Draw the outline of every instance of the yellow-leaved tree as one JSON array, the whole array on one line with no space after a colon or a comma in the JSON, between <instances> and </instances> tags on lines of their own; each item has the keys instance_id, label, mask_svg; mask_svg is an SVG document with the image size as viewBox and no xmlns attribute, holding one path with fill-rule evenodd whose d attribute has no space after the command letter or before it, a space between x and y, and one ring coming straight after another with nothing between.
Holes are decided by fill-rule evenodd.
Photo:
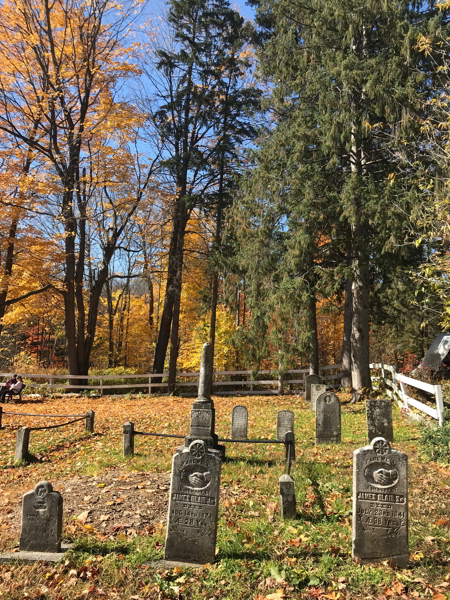
<instances>
[{"instance_id":1,"label":"yellow-leaved tree","mask_svg":"<svg viewBox=\"0 0 450 600\"><path fill-rule=\"evenodd\" d=\"M121 2L108 0L5 0L0 25L0 130L10 148L15 145L26 155L31 167L39 162L39 171L32 179L26 202L35 197L45 202L46 210L37 210L44 235L54 234L55 250L61 253L62 262L51 283L63 299L69 370L71 374L87 374L95 335L100 298L114 254L140 203L154 184L152 178L154 161L137 160L130 148L136 147L137 131L144 118L137 110L117 98L119 86L125 81L140 74L133 61L134 45L126 42L130 28L143 6L140 0ZM90 236L93 229L97 233L94 243Z\"/></svg>"}]
</instances>

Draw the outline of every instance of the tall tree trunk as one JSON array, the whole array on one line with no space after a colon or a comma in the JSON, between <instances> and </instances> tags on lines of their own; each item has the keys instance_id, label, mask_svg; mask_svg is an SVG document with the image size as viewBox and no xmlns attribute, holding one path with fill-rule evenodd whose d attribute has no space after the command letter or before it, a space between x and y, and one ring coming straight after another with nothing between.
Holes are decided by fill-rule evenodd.
<instances>
[{"instance_id":1,"label":"tall tree trunk","mask_svg":"<svg viewBox=\"0 0 450 600\"><path fill-rule=\"evenodd\" d=\"M354 120L352 124L351 172L355 182L355 202L353 220L351 225L352 241L352 322L351 345L352 377L352 402L356 402L361 396L362 388L371 389L369 362L369 285L370 281L369 270L369 257L368 244L369 226L363 216L364 208L364 200L361 184L367 171L367 167L365 143L361 128L361 123L369 118L364 112L365 91L362 89L354 93ZM367 42L367 33L364 26L361 33L363 54L364 55ZM356 40L352 40L353 51L357 52L358 45Z\"/></svg>"},{"instance_id":2,"label":"tall tree trunk","mask_svg":"<svg viewBox=\"0 0 450 600\"><path fill-rule=\"evenodd\" d=\"M351 346L353 402L359 401L362 388L371 389L369 362L369 272L367 245L367 226L358 222L352 227L353 237L353 270L352 293L352 323Z\"/></svg>"},{"instance_id":3,"label":"tall tree trunk","mask_svg":"<svg viewBox=\"0 0 450 600\"><path fill-rule=\"evenodd\" d=\"M308 320L310 340L309 347L309 370L310 374L319 374L319 357L318 348L317 325L317 319L316 300L315 287L311 285L308 302Z\"/></svg>"},{"instance_id":4,"label":"tall tree trunk","mask_svg":"<svg viewBox=\"0 0 450 600\"><path fill-rule=\"evenodd\" d=\"M175 391L176 383L176 374L179 345L179 333L180 321L181 301L182 279L183 264L185 231L187 220L184 201L181 216L182 221L180 225L177 250L177 273L175 281L175 292L172 323L171 334L171 343L169 363L168 389L170 394Z\"/></svg>"},{"instance_id":5,"label":"tall tree trunk","mask_svg":"<svg viewBox=\"0 0 450 600\"><path fill-rule=\"evenodd\" d=\"M9 236L5 264L3 271L4 282L4 286L0 293L0 335L3 329L3 323L6 307L4 303L6 301L9 289L9 280L12 273L16 235L17 233L18 219L13 219L9 231Z\"/></svg>"},{"instance_id":6,"label":"tall tree trunk","mask_svg":"<svg viewBox=\"0 0 450 600\"><path fill-rule=\"evenodd\" d=\"M344 388L348 389L352 387L351 370L352 370L351 351L352 316L352 281L348 279L345 285L344 317L344 328L343 345L342 364L342 368L344 375L341 379L341 384Z\"/></svg>"},{"instance_id":7,"label":"tall tree trunk","mask_svg":"<svg viewBox=\"0 0 450 600\"><path fill-rule=\"evenodd\" d=\"M342 368L344 375L341 379L341 385L346 389L351 389L352 385L351 374L352 365L351 356L351 344L352 322L352 281L349 273L345 285L344 316L343 347L342 360ZM349 228L348 231L347 256L347 263L349 271L351 271L352 259L352 251L351 228Z\"/></svg>"},{"instance_id":8,"label":"tall tree trunk","mask_svg":"<svg viewBox=\"0 0 450 600\"><path fill-rule=\"evenodd\" d=\"M107 280L106 284L107 302L108 324L108 368L112 368L114 363L114 344L113 339L114 323L113 300L112 295L111 282Z\"/></svg>"},{"instance_id":9,"label":"tall tree trunk","mask_svg":"<svg viewBox=\"0 0 450 600\"><path fill-rule=\"evenodd\" d=\"M181 204L179 198L174 207L172 223L172 231L169 249L167 278L163 309L161 317L158 338L155 350L155 354L153 368L153 373L163 373L165 358L169 341L176 292L177 262L178 238L180 234L181 218ZM156 383L161 383L161 378L156 378L152 381Z\"/></svg>"},{"instance_id":10,"label":"tall tree trunk","mask_svg":"<svg viewBox=\"0 0 450 600\"><path fill-rule=\"evenodd\" d=\"M225 165L225 148L227 144L228 116L228 90L226 96L224 103L224 117L222 133L222 146L220 160L219 182L216 218L215 245L216 252L220 245L222 222L222 217L224 206L224 187ZM213 366L214 364L216 329L218 289L219 276L214 265L214 271L212 285L211 317L210 326L210 343L212 348Z\"/></svg>"}]
</instances>

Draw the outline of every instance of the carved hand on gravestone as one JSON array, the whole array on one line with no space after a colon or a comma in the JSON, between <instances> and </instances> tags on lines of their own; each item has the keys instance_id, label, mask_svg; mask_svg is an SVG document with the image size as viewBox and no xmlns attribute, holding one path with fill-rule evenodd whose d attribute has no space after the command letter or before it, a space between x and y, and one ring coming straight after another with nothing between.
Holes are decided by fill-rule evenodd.
<instances>
[{"instance_id":1,"label":"carved hand on gravestone","mask_svg":"<svg viewBox=\"0 0 450 600\"><path fill-rule=\"evenodd\" d=\"M191 442L188 448L177 454L173 458L165 555L166 560L173 560L188 563L204 564L213 562L215 555L219 501L221 459L217 455L208 452L206 442L198 439Z\"/></svg>"},{"instance_id":2,"label":"carved hand on gravestone","mask_svg":"<svg viewBox=\"0 0 450 600\"><path fill-rule=\"evenodd\" d=\"M353 457L353 557L358 558L363 562L372 562L390 560L394 566L406 567L408 562L408 486L407 455L392 449L385 438L378 437L374 439L370 445L355 451Z\"/></svg>"}]
</instances>

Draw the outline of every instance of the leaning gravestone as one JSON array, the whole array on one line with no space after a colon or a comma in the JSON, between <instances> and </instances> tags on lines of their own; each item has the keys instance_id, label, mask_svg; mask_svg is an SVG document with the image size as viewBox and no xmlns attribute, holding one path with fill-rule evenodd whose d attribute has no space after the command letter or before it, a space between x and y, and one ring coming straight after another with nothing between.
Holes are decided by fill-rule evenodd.
<instances>
[{"instance_id":1,"label":"leaning gravestone","mask_svg":"<svg viewBox=\"0 0 450 600\"><path fill-rule=\"evenodd\" d=\"M173 458L172 474L169 500L168 521L165 549L165 560L197 564L213 563L215 556L219 502L220 478L221 459L215 454L210 453L206 443L201 440L194 440L183 452L175 454Z\"/></svg>"},{"instance_id":2,"label":"leaning gravestone","mask_svg":"<svg viewBox=\"0 0 450 600\"><path fill-rule=\"evenodd\" d=\"M232 413L232 439L248 439L248 409L242 405L238 405L233 408Z\"/></svg>"},{"instance_id":3,"label":"leaning gravestone","mask_svg":"<svg viewBox=\"0 0 450 600\"><path fill-rule=\"evenodd\" d=\"M340 402L338 397L331 392L325 392L318 397L316 401L316 444L340 443L341 439L341 423Z\"/></svg>"},{"instance_id":4,"label":"leaning gravestone","mask_svg":"<svg viewBox=\"0 0 450 600\"><path fill-rule=\"evenodd\" d=\"M327 391L327 386L324 384L311 384L311 408L314 412L316 409L316 401L319 396Z\"/></svg>"},{"instance_id":5,"label":"leaning gravestone","mask_svg":"<svg viewBox=\"0 0 450 600\"><path fill-rule=\"evenodd\" d=\"M62 524L63 510L63 499L60 493L53 490L51 483L44 481L38 483L34 491L26 493L23 498L23 506L20 539L20 551L28 551L58 553L61 549Z\"/></svg>"},{"instance_id":6,"label":"leaning gravestone","mask_svg":"<svg viewBox=\"0 0 450 600\"><path fill-rule=\"evenodd\" d=\"M284 442L286 433L291 432L295 434L295 416L293 412L289 410L282 410L277 412L277 439ZM292 460L295 460L295 440L292 446Z\"/></svg>"},{"instance_id":7,"label":"leaning gravestone","mask_svg":"<svg viewBox=\"0 0 450 600\"><path fill-rule=\"evenodd\" d=\"M369 444L375 437L382 437L388 441L393 442L392 408L392 401L383 399L373 399L367 400L365 403L368 437Z\"/></svg>"},{"instance_id":8,"label":"leaning gravestone","mask_svg":"<svg viewBox=\"0 0 450 600\"><path fill-rule=\"evenodd\" d=\"M364 562L374 562L390 560L393 566L404 568L408 562L408 466L406 454L392 449L388 441L381 437L373 438L370 445L356 450L353 454L353 511L352 556Z\"/></svg>"},{"instance_id":9,"label":"leaning gravestone","mask_svg":"<svg viewBox=\"0 0 450 600\"><path fill-rule=\"evenodd\" d=\"M314 384L320 384L322 383L322 379L319 375L313 374L306 376L306 382L305 399L310 401L311 399L311 385Z\"/></svg>"}]
</instances>

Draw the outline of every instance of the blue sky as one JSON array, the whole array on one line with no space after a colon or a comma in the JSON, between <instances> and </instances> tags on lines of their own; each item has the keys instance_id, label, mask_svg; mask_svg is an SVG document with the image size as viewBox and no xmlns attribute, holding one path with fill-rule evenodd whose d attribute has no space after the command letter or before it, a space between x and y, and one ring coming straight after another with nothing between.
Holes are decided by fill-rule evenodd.
<instances>
[{"instance_id":1,"label":"blue sky","mask_svg":"<svg viewBox=\"0 0 450 600\"><path fill-rule=\"evenodd\" d=\"M233 2L231 2L232 6L237 8L242 15L243 16L247 19L252 19L254 15L254 13L253 9L246 5L245 0L236 0Z\"/></svg>"}]
</instances>

